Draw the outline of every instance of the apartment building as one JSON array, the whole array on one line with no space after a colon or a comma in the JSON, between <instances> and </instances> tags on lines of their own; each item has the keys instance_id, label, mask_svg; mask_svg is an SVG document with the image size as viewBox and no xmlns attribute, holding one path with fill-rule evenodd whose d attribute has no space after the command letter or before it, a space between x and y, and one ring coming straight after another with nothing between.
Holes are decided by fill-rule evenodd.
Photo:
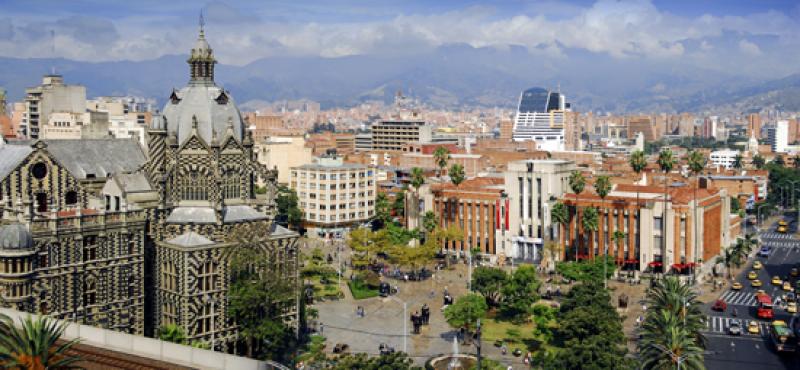
<instances>
[{"instance_id":1,"label":"apartment building","mask_svg":"<svg viewBox=\"0 0 800 370\"><path fill-rule=\"evenodd\" d=\"M387 120L375 123L371 126L372 134L372 150L390 150L401 151L406 144L416 142L432 142L432 127L423 121L409 120Z\"/></svg>"},{"instance_id":2,"label":"apartment building","mask_svg":"<svg viewBox=\"0 0 800 370\"><path fill-rule=\"evenodd\" d=\"M31 139L38 139L40 136L40 131L41 127L49 122L49 117L52 112L72 112L81 113L86 111L86 87L78 85L68 85L64 84L63 76L52 74L44 76L42 84L38 86L26 89L26 95L25 99L26 109L25 115L21 127L21 133Z\"/></svg>"},{"instance_id":3,"label":"apartment building","mask_svg":"<svg viewBox=\"0 0 800 370\"><path fill-rule=\"evenodd\" d=\"M304 222L309 231L309 235L324 237L346 233L350 227L355 226L368 220L374 216L376 192L376 174L373 169L365 165L344 163L341 157L331 156L319 157L316 163L299 166L291 168L290 187L297 192L300 207L304 215Z\"/></svg>"},{"instance_id":4,"label":"apartment building","mask_svg":"<svg viewBox=\"0 0 800 370\"><path fill-rule=\"evenodd\" d=\"M303 135L288 135L286 136L269 136L265 140L256 142L254 150L257 156L257 161L270 169L274 168L278 170L278 176L277 181L281 184L289 184L290 180L290 172L292 167L297 167L306 164L312 163L313 159L312 148L306 146L306 141Z\"/></svg>"}]
</instances>

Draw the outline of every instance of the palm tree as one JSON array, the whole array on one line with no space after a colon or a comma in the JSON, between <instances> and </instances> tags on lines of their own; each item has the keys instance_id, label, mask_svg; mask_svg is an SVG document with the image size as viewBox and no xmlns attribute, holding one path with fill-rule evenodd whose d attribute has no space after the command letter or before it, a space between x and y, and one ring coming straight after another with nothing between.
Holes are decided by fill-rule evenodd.
<instances>
[{"instance_id":1,"label":"palm tree","mask_svg":"<svg viewBox=\"0 0 800 370\"><path fill-rule=\"evenodd\" d=\"M419 222L419 190L421 186L425 183L425 179L424 172L421 167L413 167L411 173L411 179L410 183L415 190L413 201L410 208L407 213L410 220L413 216L413 219Z\"/></svg>"},{"instance_id":2,"label":"palm tree","mask_svg":"<svg viewBox=\"0 0 800 370\"><path fill-rule=\"evenodd\" d=\"M450 159L450 151L445 147L441 146L436 148L433 154L434 160L436 164L439 169L438 177L441 177L443 175L443 171L446 167L448 162Z\"/></svg>"},{"instance_id":3,"label":"palm tree","mask_svg":"<svg viewBox=\"0 0 800 370\"><path fill-rule=\"evenodd\" d=\"M728 278L732 278L731 268L734 264L738 263L740 257L734 247L730 247L725 249L721 255L717 256L716 261L717 264L722 264L726 267Z\"/></svg>"},{"instance_id":4,"label":"palm tree","mask_svg":"<svg viewBox=\"0 0 800 370\"><path fill-rule=\"evenodd\" d=\"M186 337L185 333L181 327L175 324L167 324L159 328L158 334L158 338L161 340L179 344L184 344L186 341Z\"/></svg>"},{"instance_id":5,"label":"palm tree","mask_svg":"<svg viewBox=\"0 0 800 370\"><path fill-rule=\"evenodd\" d=\"M637 178L643 172L647 165L647 159L644 151L640 150L636 150L631 153L629 164L632 169L637 175ZM637 186L636 194L637 198L636 204L637 216L637 220L641 220L641 213L639 205L640 192ZM631 235L635 235L635 233ZM630 231L633 232L633 230Z\"/></svg>"},{"instance_id":6,"label":"palm tree","mask_svg":"<svg viewBox=\"0 0 800 370\"><path fill-rule=\"evenodd\" d=\"M615 230L611 237L613 241L617 246L619 250L623 250L623 243L627 235L626 233L620 230Z\"/></svg>"},{"instance_id":7,"label":"palm tree","mask_svg":"<svg viewBox=\"0 0 800 370\"><path fill-rule=\"evenodd\" d=\"M462 183L463 183L465 179L465 175L463 166L459 164L454 164L449 168L448 174L450 178L452 183L457 187Z\"/></svg>"},{"instance_id":8,"label":"palm tree","mask_svg":"<svg viewBox=\"0 0 800 370\"><path fill-rule=\"evenodd\" d=\"M429 233L433 232L436 228L438 225L438 221L436 215L433 211L427 211L423 216L423 226L425 230Z\"/></svg>"},{"instance_id":9,"label":"palm tree","mask_svg":"<svg viewBox=\"0 0 800 370\"><path fill-rule=\"evenodd\" d=\"M564 203L560 202L556 202L553 206L551 210L551 222L559 225L559 243L563 248L564 244L564 235L566 232L566 225L568 221L569 217L568 210Z\"/></svg>"},{"instance_id":10,"label":"palm tree","mask_svg":"<svg viewBox=\"0 0 800 370\"><path fill-rule=\"evenodd\" d=\"M73 363L80 361L80 357L68 356L67 352L80 341L76 339L57 344L57 342L65 331L67 324L42 316L35 318L29 315L19 320L19 326L14 325L13 319L0 313L0 367L7 369L28 369L35 370L71 368Z\"/></svg>"},{"instance_id":11,"label":"palm tree","mask_svg":"<svg viewBox=\"0 0 800 370\"><path fill-rule=\"evenodd\" d=\"M664 148L659 154L657 161L660 168L664 173L664 199L661 224L662 256L666 257L666 239L667 195L669 180L668 175L672 170L676 162L676 161L672 152L669 148Z\"/></svg>"},{"instance_id":12,"label":"palm tree","mask_svg":"<svg viewBox=\"0 0 800 370\"><path fill-rule=\"evenodd\" d=\"M739 153L738 152L734 159L734 161L732 165L733 168L739 170L743 168L743 156Z\"/></svg>"},{"instance_id":13,"label":"palm tree","mask_svg":"<svg viewBox=\"0 0 800 370\"><path fill-rule=\"evenodd\" d=\"M693 209L693 219L697 220L697 192L699 184L699 175L705 167L707 161L705 156L699 151L695 150L690 153L687 160L690 171L694 174L695 178ZM698 232L697 228L698 222L694 221L694 250L693 255L694 259L693 263L697 263L697 259L698 245L697 247L698 240L697 236ZM693 279L696 279L696 267L692 266Z\"/></svg>"},{"instance_id":14,"label":"palm tree","mask_svg":"<svg viewBox=\"0 0 800 370\"><path fill-rule=\"evenodd\" d=\"M576 170L571 173L569 180L569 185L571 189L576 195L575 209L576 219L580 219L580 213L578 204L579 202L579 197L580 193L584 191L585 185L585 179L580 171ZM575 257L577 262L578 252L578 242L577 233L576 231L575 246Z\"/></svg>"},{"instance_id":15,"label":"palm tree","mask_svg":"<svg viewBox=\"0 0 800 370\"><path fill-rule=\"evenodd\" d=\"M762 169L765 165L766 164L765 160L761 155L757 154L752 158L752 164L758 169Z\"/></svg>"},{"instance_id":16,"label":"palm tree","mask_svg":"<svg viewBox=\"0 0 800 370\"><path fill-rule=\"evenodd\" d=\"M642 369L695 369L699 370L705 369L703 353L703 348L697 344L690 332L681 326L679 319L662 310L658 315L654 315L646 320L643 329L644 334L640 343L640 358L642 365ZM656 329L656 333L649 333L651 329Z\"/></svg>"},{"instance_id":17,"label":"palm tree","mask_svg":"<svg viewBox=\"0 0 800 370\"><path fill-rule=\"evenodd\" d=\"M584 210L581 221L584 231L588 236L589 251L593 253L594 243L594 234L598 229L598 213L596 208L592 207L589 207Z\"/></svg>"}]
</instances>

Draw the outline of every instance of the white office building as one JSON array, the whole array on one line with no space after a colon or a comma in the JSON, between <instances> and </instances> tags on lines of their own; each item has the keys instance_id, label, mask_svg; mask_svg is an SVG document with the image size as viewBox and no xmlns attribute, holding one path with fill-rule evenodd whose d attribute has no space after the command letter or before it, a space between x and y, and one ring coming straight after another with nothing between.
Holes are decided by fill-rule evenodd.
<instances>
[{"instance_id":1,"label":"white office building","mask_svg":"<svg viewBox=\"0 0 800 370\"><path fill-rule=\"evenodd\" d=\"M569 104L565 102L565 96L558 92L551 92L541 88L532 88L521 92L517 113L514 120L513 139L517 141L536 141L538 149L549 151L561 151L565 149L565 135L564 130L565 112L569 109Z\"/></svg>"},{"instance_id":2,"label":"white office building","mask_svg":"<svg viewBox=\"0 0 800 370\"><path fill-rule=\"evenodd\" d=\"M768 129L768 139L771 146L772 151L776 153L783 153L787 152L788 140L788 121L782 120L783 121L778 121L774 127Z\"/></svg>"},{"instance_id":3,"label":"white office building","mask_svg":"<svg viewBox=\"0 0 800 370\"><path fill-rule=\"evenodd\" d=\"M727 169L732 169L737 156L740 155L740 152L736 150L718 150L710 153L710 161L713 166L720 167Z\"/></svg>"}]
</instances>

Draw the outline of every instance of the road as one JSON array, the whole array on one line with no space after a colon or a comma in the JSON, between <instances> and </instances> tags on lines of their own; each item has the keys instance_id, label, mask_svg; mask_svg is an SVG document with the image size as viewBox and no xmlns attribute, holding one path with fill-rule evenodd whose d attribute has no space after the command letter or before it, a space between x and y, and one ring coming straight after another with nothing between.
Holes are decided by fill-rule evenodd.
<instances>
[{"instance_id":1,"label":"road","mask_svg":"<svg viewBox=\"0 0 800 370\"><path fill-rule=\"evenodd\" d=\"M708 344L705 360L706 367L711 370L766 369L800 369L800 353L777 353L769 337L769 324L772 320L758 319L755 295L756 290L761 289L772 296L773 301L785 293L779 286L771 284L773 276L779 276L783 279L790 275L791 268L800 267L800 240L794 237L797 226L796 212L791 212L784 215L784 220L791 222L789 232L785 234L776 232L777 222L758 234L764 246L772 247L769 257L755 257L748 260L746 266L736 278L744 287L739 291L725 290L719 297L729 304L725 313L711 310L711 303L704 308L708 317L708 325L705 334L708 339ZM740 336L732 336L727 333L732 320L740 320L744 330L751 321L759 324L760 334L744 333ZM788 323L793 316L782 308L774 306L775 320L784 320ZM756 271L763 286L758 288L752 287L746 275L751 271ZM755 260L761 261L764 267L760 270L753 270L752 265ZM798 278L790 278L793 288ZM732 315L735 308L737 316Z\"/></svg>"}]
</instances>

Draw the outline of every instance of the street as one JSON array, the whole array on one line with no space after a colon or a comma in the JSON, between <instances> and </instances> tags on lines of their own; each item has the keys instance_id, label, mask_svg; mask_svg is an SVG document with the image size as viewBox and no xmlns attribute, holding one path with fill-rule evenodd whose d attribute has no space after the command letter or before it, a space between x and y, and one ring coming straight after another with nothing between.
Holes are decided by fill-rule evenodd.
<instances>
[{"instance_id":1,"label":"street","mask_svg":"<svg viewBox=\"0 0 800 370\"><path fill-rule=\"evenodd\" d=\"M796 353L777 353L769 336L769 324L774 320L785 320L788 324L792 316L782 307L775 304L773 320L761 319L757 317L757 302L755 296L756 291L761 289L771 296L773 301L786 293L777 285L770 283L773 277L778 276L782 279L790 275L791 268L800 266L800 240L794 237L797 227L796 212L787 212L783 219L789 222L789 229L787 233L776 232L777 221L759 234L762 243L753 250L755 257L748 259L744 267L734 279L744 286L739 292L727 289L718 296L729 305L724 312L712 311L713 301L704 307L708 316L706 336L708 343L706 350L705 363L708 369L730 370L737 369L800 369L800 356ZM730 335L728 330L733 320L739 320L743 330L741 336ZM760 287L753 287L747 275L751 271L755 271L758 279L764 284ZM772 247L769 257L760 257L756 254L762 245ZM759 334L751 334L747 332L747 325L751 322L756 322L759 327ZM763 269L755 270L751 267L756 260L761 261ZM790 280L794 288L798 278L791 277ZM737 314L734 318L734 309Z\"/></svg>"}]
</instances>

